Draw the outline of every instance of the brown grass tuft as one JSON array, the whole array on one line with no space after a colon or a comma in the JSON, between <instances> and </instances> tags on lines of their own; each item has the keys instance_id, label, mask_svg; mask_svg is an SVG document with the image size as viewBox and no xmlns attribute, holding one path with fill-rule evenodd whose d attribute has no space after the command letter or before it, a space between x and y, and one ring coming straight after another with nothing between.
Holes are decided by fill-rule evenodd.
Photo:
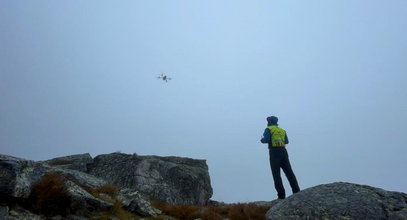
<instances>
[{"instance_id":1,"label":"brown grass tuft","mask_svg":"<svg viewBox=\"0 0 407 220\"><path fill-rule=\"evenodd\" d=\"M123 204L118 200L116 199L112 201L108 201L113 203L113 208L108 211L96 213L94 213L93 217L95 217L95 219L104 220L109 220L117 218L121 220L133 219L137 219L138 216L130 212L129 212L123 208Z\"/></svg>"},{"instance_id":2,"label":"brown grass tuft","mask_svg":"<svg viewBox=\"0 0 407 220\"><path fill-rule=\"evenodd\" d=\"M264 220L265 218L265 214L270 207L266 206L260 206L253 204L237 204L233 205L230 205L229 208L228 214L228 218L234 220L244 220L248 219L257 220Z\"/></svg>"},{"instance_id":3,"label":"brown grass tuft","mask_svg":"<svg viewBox=\"0 0 407 220\"><path fill-rule=\"evenodd\" d=\"M47 173L34 185L29 198L30 208L35 212L49 217L57 215L66 216L73 213L76 210L70 210L71 200L65 183L68 179L61 174L56 172ZM108 211L91 214L98 219L110 219L114 218L123 219L138 219L138 216L125 210L124 210L122 202L116 198L119 188L112 185L105 185L95 188L82 185L73 179L69 180L75 181L79 186L96 197L105 201L113 204L113 208ZM102 193L108 195L107 197L101 195Z\"/></svg>"},{"instance_id":4,"label":"brown grass tuft","mask_svg":"<svg viewBox=\"0 0 407 220\"><path fill-rule=\"evenodd\" d=\"M227 218L231 220L264 220L266 212L271 207L267 206L259 206L255 204L251 203L245 204L221 204L204 206L186 205L171 205L159 202L152 202L153 206L161 210L164 214L180 219L190 220L199 218L203 220L218 220Z\"/></svg>"},{"instance_id":5,"label":"brown grass tuft","mask_svg":"<svg viewBox=\"0 0 407 220\"><path fill-rule=\"evenodd\" d=\"M137 215L128 211L123 208L123 206L122 202L118 199L116 197L119 191L119 187L112 185L104 185L96 188L86 187L83 188L94 196L100 199L113 204L113 206L110 210L102 212L97 213L93 213L93 217L94 217L100 220L105 220L118 219L122 220L133 219L138 219ZM107 197L102 195L100 194L105 194L109 196Z\"/></svg>"},{"instance_id":6,"label":"brown grass tuft","mask_svg":"<svg viewBox=\"0 0 407 220\"><path fill-rule=\"evenodd\" d=\"M71 203L71 199L68 193L67 188L65 184L66 179L60 174L56 172L49 172L44 175L33 187L30 195L29 200L33 210L41 214L48 216L59 215L66 216L70 212L69 208Z\"/></svg>"},{"instance_id":7,"label":"brown grass tuft","mask_svg":"<svg viewBox=\"0 0 407 220\"><path fill-rule=\"evenodd\" d=\"M252 203L238 204L213 204L204 206L192 205L171 205L159 202L152 202L152 205L164 213L156 219L165 219L165 215L184 220L200 219L205 220L219 220L223 219L238 220L265 220L265 214L270 207L268 206L260 206ZM74 212L70 209L71 199L65 185L66 178L62 174L55 172L51 172L45 174L33 187L29 199L31 205L31 209L35 212L47 216L53 216L58 215L65 216ZM93 213L93 217L100 219L110 219L114 218L123 219L138 219L138 216L125 210L121 201L116 198L119 188L112 185L105 185L96 188L81 186L83 188L94 196L114 204L112 209L105 212ZM103 197L102 193L108 195Z\"/></svg>"},{"instance_id":8,"label":"brown grass tuft","mask_svg":"<svg viewBox=\"0 0 407 220\"><path fill-rule=\"evenodd\" d=\"M199 206L187 205L171 205L160 202L153 201L152 204L154 207L160 210L164 213L171 216L181 219L185 219L186 220L191 219L195 219L200 217L199 212Z\"/></svg>"},{"instance_id":9,"label":"brown grass tuft","mask_svg":"<svg viewBox=\"0 0 407 220\"><path fill-rule=\"evenodd\" d=\"M102 186L101 186L95 189L95 192L99 194L102 193L106 194L113 197L117 195L119 190L120 189L116 186L112 185L104 185Z\"/></svg>"}]
</instances>

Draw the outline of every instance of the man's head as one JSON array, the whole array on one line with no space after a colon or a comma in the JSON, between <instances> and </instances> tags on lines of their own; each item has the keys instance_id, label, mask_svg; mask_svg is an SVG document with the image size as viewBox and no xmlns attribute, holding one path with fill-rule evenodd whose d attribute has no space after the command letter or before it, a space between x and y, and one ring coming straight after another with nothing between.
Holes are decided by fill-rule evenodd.
<instances>
[{"instance_id":1,"label":"man's head","mask_svg":"<svg viewBox=\"0 0 407 220\"><path fill-rule=\"evenodd\" d=\"M269 125L277 125L278 119L276 116L269 116L271 117L267 117L268 126Z\"/></svg>"}]
</instances>

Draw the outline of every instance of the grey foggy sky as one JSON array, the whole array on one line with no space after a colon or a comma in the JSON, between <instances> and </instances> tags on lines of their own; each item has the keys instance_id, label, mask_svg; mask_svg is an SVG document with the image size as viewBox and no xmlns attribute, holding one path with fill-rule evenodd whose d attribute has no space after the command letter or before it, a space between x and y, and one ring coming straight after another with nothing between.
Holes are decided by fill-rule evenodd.
<instances>
[{"instance_id":1,"label":"grey foggy sky","mask_svg":"<svg viewBox=\"0 0 407 220\"><path fill-rule=\"evenodd\" d=\"M406 163L407 83L407 0L268 1L25 1L7 0L0 2L0 153L35 160L88 152L93 156L118 151L143 155L182 156L207 160L214 193L213 199L228 202L240 202L275 199L276 195L268 162L268 149L259 140L266 125L266 116L278 115L280 126L286 129L290 140L287 149L301 188L337 181L344 181L370 185L396 191L407 191ZM163 71L174 79L165 84L155 78ZM290 194L289 185L285 182L286 191Z\"/></svg>"}]
</instances>

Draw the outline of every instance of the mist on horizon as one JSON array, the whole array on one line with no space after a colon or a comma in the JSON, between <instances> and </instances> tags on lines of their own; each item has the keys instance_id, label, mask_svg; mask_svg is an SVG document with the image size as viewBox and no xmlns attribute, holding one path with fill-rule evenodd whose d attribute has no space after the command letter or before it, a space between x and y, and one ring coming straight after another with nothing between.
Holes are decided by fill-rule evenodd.
<instances>
[{"instance_id":1,"label":"mist on horizon","mask_svg":"<svg viewBox=\"0 0 407 220\"><path fill-rule=\"evenodd\" d=\"M370 185L388 190L406 192L407 180L404 176L407 153L406 145L407 103L407 30L407 2L403 1L324 1L253 1L209 1L203 2L177 1L124 1L120 2L98 1L77 2L44 1L26 2L15 0L3 2L0 10L0 153L33 160L42 160L73 154L89 153L93 156L118 151L131 154L188 157L207 160L214 194L212 199L226 202L269 201L277 198L270 169L267 146L259 142L267 123L266 117L273 115L279 116L279 125L287 131L290 142L287 146L292 166L302 190L317 185L339 181ZM172 79L166 82L158 78L162 72ZM282 174L288 196L291 189Z\"/></svg>"}]
</instances>

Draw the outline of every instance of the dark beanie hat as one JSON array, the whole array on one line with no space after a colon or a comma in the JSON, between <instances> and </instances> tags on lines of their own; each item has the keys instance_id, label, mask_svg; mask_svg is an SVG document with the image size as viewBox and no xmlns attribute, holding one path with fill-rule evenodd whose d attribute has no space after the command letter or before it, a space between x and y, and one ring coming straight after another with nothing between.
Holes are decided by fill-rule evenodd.
<instances>
[{"instance_id":1,"label":"dark beanie hat","mask_svg":"<svg viewBox=\"0 0 407 220\"><path fill-rule=\"evenodd\" d=\"M275 116L269 116L271 117L267 117L267 122L270 124L277 124L278 120L279 119Z\"/></svg>"}]
</instances>

